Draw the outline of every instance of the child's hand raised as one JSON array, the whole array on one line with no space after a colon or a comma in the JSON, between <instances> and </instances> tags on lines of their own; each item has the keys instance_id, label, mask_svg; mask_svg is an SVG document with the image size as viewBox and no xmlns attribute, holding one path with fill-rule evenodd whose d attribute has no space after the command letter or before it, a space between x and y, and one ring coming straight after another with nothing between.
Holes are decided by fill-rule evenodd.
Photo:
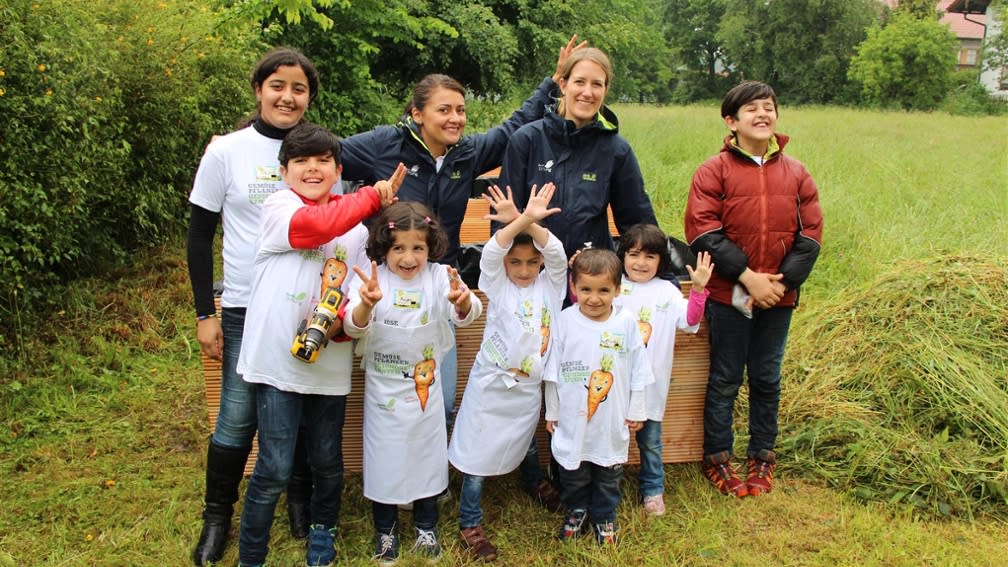
<instances>
[{"instance_id":1,"label":"child's hand raised","mask_svg":"<svg viewBox=\"0 0 1008 567\"><path fill-rule=\"evenodd\" d=\"M380 198L382 208L386 208L399 200L396 195L406 175L406 167L400 162L395 170L388 180L380 180L375 183L374 187Z\"/></svg>"},{"instance_id":2,"label":"child's hand raised","mask_svg":"<svg viewBox=\"0 0 1008 567\"><path fill-rule=\"evenodd\" d=\"M703 291L711 276L714 265L711 261L710 254L706 251L698 253L695 269L688 265L686 266L692 283L693 290L699 292Z\"/></svg>"},{"instance_id":3,"label":"child's hand raised","mask_svg":"<svg viewBox=\"0 0 1008 567\"><path fill-rule=\"evenodd\" d=\"M549 208L549 204L556 189L555 184L548 182L542 186L542 189L537 192L537 186L533 185L531 189L531 194L524 213L537 221L539 221L562 210L559 208Z\"/></svg>"},{"instance_id":4,"label":"child's hand raised","mask_svg":"<svg viewBox=\"0 0 1008 567\"><path fill-rule=\"evenodd\" d=\"M354 266L353 269L362 282L360 289L360 296L363 304L370 308L372 308L382 299L383 295L378 283L377 266L377 262L371 261L371 273L370 278L359 266Z\"/></svg>"},{"instance_id":5,"label":"child's hand raised","mask_svg":"<svg viewBox=\"0 0 1008 567\"><path fill-rule=\"evenodd\" d=\"M484 219L501 223L507 225L520 215L516 205L513 200L512 190L510 186L506 186L507 195L504 194L497 185L491 185L483 196L484 200L494 209L495 214L490 214L484 215Z\"/></svg>"},{"instance_id":6,"label":"child's hand raised","mask_svg":"<svg viewBox=\"0 0 1008 567\"><path fill-rule=\"evenodd\" d=\"M457 270L450 266L445 266L448 272L450 284L450 289L448 295L449 301L455 305L459 317L462 318L469 314L471 307L471 293L458 274Z\"/></svg>"}]
</instances>

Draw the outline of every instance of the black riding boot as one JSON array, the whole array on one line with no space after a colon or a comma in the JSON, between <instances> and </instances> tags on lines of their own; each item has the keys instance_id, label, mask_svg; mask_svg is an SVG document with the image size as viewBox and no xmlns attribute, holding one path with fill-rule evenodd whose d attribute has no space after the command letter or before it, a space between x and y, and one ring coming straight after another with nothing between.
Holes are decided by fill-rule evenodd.
<instances>
[{"instance_id":1,"label":"black riding boot","mask_svg":"<svg viewBox=\"0 0 1008 567\"><path fill-rule=\"evenodd\" d=\"M229 536L234 505L239 495L239 486L244 474L245 465L251 448L230 448L217 445L211 440L208 447L206 475L206 492L203 516L203 526L198 543L192 554L194 565L202 566L217 562L221 559Z\"/></svg>"},{"instance_id":2,"label":"black riding boot","mask_svg":"<svg viewBox=\"0 0 1008 567\"><path fill-rule=\"evenodd\" d=\"M303 539L308 536L311 523L310 514L312 487L312 473L309 462L306 433L302 426L298 433L291 473L287 489L287 506L290 531L293 538Z\"/></svg>"}]
</instances>

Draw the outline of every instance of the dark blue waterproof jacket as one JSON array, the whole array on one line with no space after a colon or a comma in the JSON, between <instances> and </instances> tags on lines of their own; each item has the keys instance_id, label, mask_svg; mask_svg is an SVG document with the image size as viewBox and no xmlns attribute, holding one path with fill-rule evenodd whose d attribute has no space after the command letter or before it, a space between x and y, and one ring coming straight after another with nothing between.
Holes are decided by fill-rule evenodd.
<instances>
[{"instance_id":1,"label":"dark blue waterproof jacket","mask_svg":"<svg viewBox=\"0 0 1008 567\"><path fill-rule=\"evenodd\" d=\"M511 136L522 125L541 118L553 101L552 94L557 87L551 78L546 78L526 101L502 124L484 133L463 136L457 144L448 148L440 171L436 171L435 160L421 138L418 127L407 116L396 126L386 125L380 126L370 131L351 136L342 140L342 178L349 180L360 180L369 185L390 176L401 161L407 168L407 175L398 193L400 201L414 201L423 203L435 213L449 236L449 251L438 262L457 266L460 228L473 187L474 180L480 175L501 165L505 149Z\"/></svg>"},{"instance_id":2,"label":"dark blue waterproof jacket","mask_svg":"<svg viewBox=\"0 0 1008 567\"><path fill-rule=\"evenodd\" d=\"M541 119L520 128L512 137L505 155L501 176L501 187L511 186L518 209L525 209L533 184L541 188L546 182L553 182L558 187L549 206L562 208L562 212L546 218L543 225L560 239L569 257L590 242L594 248L614 248L608 227L607 206L611 206L616 227L621 233L636 223L658 224L645 188L638 162L627 140L618 134L618 119L608 108L602 107L594 122L579 128L551 110Z\"/></svg>"}]
</instances>

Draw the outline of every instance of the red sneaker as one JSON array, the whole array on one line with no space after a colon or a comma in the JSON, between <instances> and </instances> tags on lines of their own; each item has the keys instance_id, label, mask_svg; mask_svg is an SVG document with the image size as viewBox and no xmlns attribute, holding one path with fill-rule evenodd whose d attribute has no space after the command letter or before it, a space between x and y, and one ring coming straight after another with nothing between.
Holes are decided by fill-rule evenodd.
<instances>
[{"instance_id":1,"label":"red sneaker","mask_svg":"<svg viewBox=\"0 0 1008 567\"><path fill-rule=\"evenodd\" d=\"M758 496L768 493L772 490L773 477L776 461L775 452L767 450L761 450L756 455L748 457L748 473L746 483L749 495Z\"/></svg>"},{"instance_id":2,"label":"red sneaker","mask_svg":"<svg viewBox=\"0 0 1008 567\"><path fill-rule=\"evenodd\" d=\"M735 469L731 462L731 454L726 451L704 456L701 467L705 475L721 493L739 498L743 498L749 494L748 486L739 478Z\"/></svg>"}]
</instances>

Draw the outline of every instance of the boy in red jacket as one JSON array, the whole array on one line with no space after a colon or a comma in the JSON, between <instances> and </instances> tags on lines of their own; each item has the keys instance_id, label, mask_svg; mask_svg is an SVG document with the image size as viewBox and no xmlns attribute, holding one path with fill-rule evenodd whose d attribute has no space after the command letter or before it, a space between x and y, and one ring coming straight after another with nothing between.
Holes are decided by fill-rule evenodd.
<instances>
[{"instance_id":1,"label":"boy in red jacket","mask_svg":"<svg viewBox=\"0 0 1008 567\"><path fill-rule=\"evenodd\" d=\"M721 115L731 132L718 155L705 160L693 177L685 214L685 235L694 253L708 252L716 269L707 286L710 293L707 308L710 336L710 371L704 411L704 444L703 471L719 491L737 497L764 495L772 489L780 393L780 370L792 313L798 301L799 288L811 272L820 250L823 220L816 185L803 164L781 152L790 138L775 132L778 114L774 90L764 82L746 81L731 89L722 100ZM748 476L743 483L733 467L733 409L745 370L749 381L749 413Z\"/></svg>"}]
</instances>

